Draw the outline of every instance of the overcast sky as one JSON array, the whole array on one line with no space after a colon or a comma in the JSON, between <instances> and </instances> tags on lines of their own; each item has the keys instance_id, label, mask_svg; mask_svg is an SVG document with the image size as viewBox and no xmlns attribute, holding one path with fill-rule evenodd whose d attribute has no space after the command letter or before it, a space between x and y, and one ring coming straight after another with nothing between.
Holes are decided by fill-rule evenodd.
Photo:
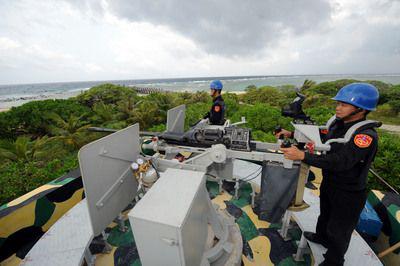
<instances>
[{"instance_id":1,"label":"overcast sky","mask_svg":"<svg viewBox=\"0 0 400 266\"><path fill-rule=\"evenodd\" d=\"M335 1L297 0L220 0L216 1L168 0L72 0L68 1L42 0L0 0L0 84L42 82L97 80L163 78L213 76L274 75L309 74L400 73L400 0L387 1L381 0L339 0Z\"/></svg>"}]
</instances>

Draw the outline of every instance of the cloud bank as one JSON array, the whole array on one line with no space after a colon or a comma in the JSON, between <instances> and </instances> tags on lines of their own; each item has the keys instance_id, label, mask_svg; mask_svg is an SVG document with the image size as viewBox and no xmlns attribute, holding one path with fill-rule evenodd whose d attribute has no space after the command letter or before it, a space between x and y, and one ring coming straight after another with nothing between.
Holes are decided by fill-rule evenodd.
<instances>
[{"instance_id":1,"label":"cloud bank","mask_svg":"<svg viewBox=\"0 0 400 266\"><path fill-rule=\"evenodd\" d=\"M225 0L217 1L187 1L167 0L163 1L111 0L74 0L54 1L15 0L0 2L0 84L16 83L92 80L163 78L209 76L316 74L400 73L400 1L378 0L341 0L323 1L309 0L297 1L293 0L275 1L270 0L250 1Z\"/></svg>"}]
</instances>

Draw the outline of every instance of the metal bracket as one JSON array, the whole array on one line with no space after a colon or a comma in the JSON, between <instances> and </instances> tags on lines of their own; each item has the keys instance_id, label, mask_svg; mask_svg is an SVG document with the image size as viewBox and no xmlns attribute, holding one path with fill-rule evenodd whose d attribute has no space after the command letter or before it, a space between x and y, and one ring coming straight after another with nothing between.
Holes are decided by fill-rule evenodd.
<instances>
[{"instance_id":1,"label":"metal bracket","mask_svg":"<svg viewBox=\"0 0 400 266\"><path fill-rule=\"evenodd\" d=\"M118 223L118 228L120 232L127 232L128 229L126 225L125 227L125 224L122 213L120 213L116 219L117 225Z\"/></svg>"},{"instance_id":2,"label":"metal bracket","mask_svg":"<svg viewBox=\"0 0 400 266\"><path fill-rule=\"evenodd\" d=\"M278 231L284 240L289 240L292 239L287 236L287 235L290 223L291 213L291 211L287 210L284 215L284 216L282 220L282 228Z\"/></svg>"},{"instance_id":3,"label":"metal bracket","mask_svg":"<svg viewBox=\"0 0 400 266\"><path fill-rule=\"evenodd\" d=\"M96 256L91 253L88 247L86 249L85 247L84 253L84 257L85 261L88 266L94 266L95 264L95 260Z\"/></svg>"},{"instance_id":4,"label":"metal bracket","mask_svg":"<svg viewBox=\"0 0 400 266\"><path fill-rule=\"evenodd\" d=\"M112 251L112 247L107 241L108 235L106 235L105 231L102 231L102 238L104 242L105 246L102 253L108 254Z\"/></svg>"},{"instance_id":5,"label":"metal bracket","mask_svg":"<svg viewBox=\"0 0 400 266\"><path fill-rule=\"evenodd\" d=\"M128 174L130 170L130 167L123 172L123 173L117 180L114 184L110 186L110 187L106 192L100 199L96 204L96 205L98 208L102 208L104 205L109 199L117 190L124 182L124 180L128 177L127 173Z\"/></svg>"},{"instance_id":6,"label":"metal bracket","mask_svg":"<svg viewBox=\"0 0 400 266\"><path fill-rule=\"evenodd\" d=\"M106 147L102 147L101 152L100 150L99 156L105 157L113 159L118 160L129 162L132 162L132 159L128 159L119 157L111 154L112 155L108 154L109 152L104 148Z\"/></svg>"},{"instance_id":7,"label":"metal bracket","mask_svg":"<svg viewBox=\"0 0 400 266\"><path fill-rule=\"evenodd\" d=\"M293 255L294 259L294 261L298 262L303 261L304 261L303 255L304 255L308 248L307 245L307 241L303 233L300 240L296 254Z\"/></svg>"}]
</instances>

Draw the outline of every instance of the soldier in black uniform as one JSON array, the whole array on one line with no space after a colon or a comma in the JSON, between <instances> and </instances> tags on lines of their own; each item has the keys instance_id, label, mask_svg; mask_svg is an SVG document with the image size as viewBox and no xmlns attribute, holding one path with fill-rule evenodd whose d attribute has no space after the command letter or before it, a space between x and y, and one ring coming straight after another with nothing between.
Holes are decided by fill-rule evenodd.
<instances>
[{"instance_id":1,"label":"soldier in black uniform","mask_svg":"<svg viewBox=\"0 0 400 266\"><path fill-rule=\"evenodd\" d=\"M221 93L223 86L222 82L219 80L215 80L210 83L210 95L213 99L213 104L210 111L202 118L207 119L209 119L210 124L215 125L223 125L225 122L224 116L225 110L225 104L223 99L221 95Z\"/></svg>"},{"instance_id":2,"label":"soldier in black uniform","mask_svg":"<svg viewBox=\"0 0 400 266\"><path fill-rule=\"evenodd\" d=\"M311 241L325 246L328 251L324 254L325 260L321 265L343 265L344 259L352 234L358 222L360 214L365 204L367 195L366 188L368 171L377 151L378 138L375 128L377 123L370 123L357 129L348 143L332 143L330 152L321 155L306 153L293 146L289 148L282 148L286 159L301 160L305 163L322 169L323 179L320 189L320 215L317 222L316 233L304 232L304 236ZM366 115L371 111L375 110L379 97L378 91L374 86L364 83L353 83L343 87L333 99L337 101L336 114L336 119L331 125L326 134L321 136L323 141L344 137L349 128L357 123L366 119ZM278 134L289 136L291 132L284 130Z\"/></svg>"}]
</instances>

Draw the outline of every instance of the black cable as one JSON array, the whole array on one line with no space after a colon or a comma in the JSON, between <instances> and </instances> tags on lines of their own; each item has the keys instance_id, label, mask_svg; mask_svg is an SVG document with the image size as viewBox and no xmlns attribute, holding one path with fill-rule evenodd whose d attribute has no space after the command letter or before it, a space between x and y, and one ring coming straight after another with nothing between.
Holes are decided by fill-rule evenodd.
<instances>
[{"instance_id":1,"label":"black cable","mask_svg":"<svg viewBox=\"0 0 400 266\"><path fill-rule=\"evenodd\" d=\"M257 173L257 175L249 179L244 180L242 181L248 182L257 178L258 176L262 171L258 172L260 173Z\"/></svg>"},{"instance_id":2,"label":"black cable","mask_svg":"<svg viewBox=\"0 0 400 266\"><path fill-rule=\"evenodd\" d=\"M262 171L262 167L260 167L260 168L253 172L241 179L243 181L247 182L256 178ZM257 174L255 176L249 179L246 179L249 177L253 175L253 174Z\"/></svg>"},{"instance_id":3,"label":"black cable","mask_svg":"<svg viewBox=\"0 0 400 266\"><path fill-rule=\"evenodd\" d=\"M251 179L255 177L253 176L254 174L256 178L262 171L261 169L261 171L259 170L258 170L254 172L241 179L241 180L246 181L249 179L250 176L250 180Z\"/></svg>"}]
</instances>

